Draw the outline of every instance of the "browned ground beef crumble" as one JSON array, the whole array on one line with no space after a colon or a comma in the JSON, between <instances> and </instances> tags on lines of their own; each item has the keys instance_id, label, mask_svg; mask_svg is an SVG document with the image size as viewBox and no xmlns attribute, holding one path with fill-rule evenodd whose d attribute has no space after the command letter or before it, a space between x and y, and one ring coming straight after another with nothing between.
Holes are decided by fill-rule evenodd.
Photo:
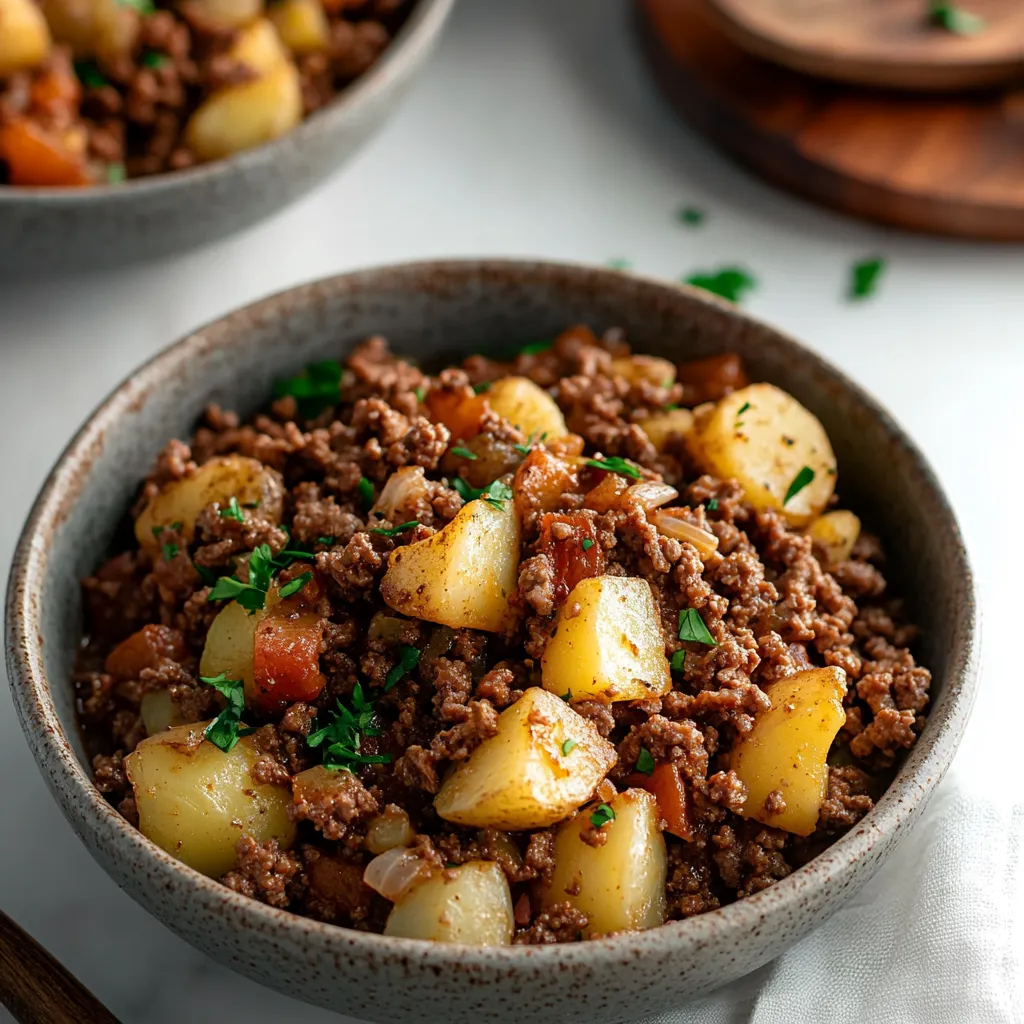
<instances>
[{"instance_id":1,"label":"browned ground beef crumble","mask_svg":"<svg viewBox=\"0 0 1024 1024\"><path fill-rule=\"evenodd\" d=\"M224 885L273 905L357 929L380 931L391 905L362 884L367 820L390 804L409 812L420 855L439 868L481 858L499 862L511 883L518 943L572 942L588 922L569 902L540 911L533 889L553 868L553 832L511 833L519 857L509 856L508 834L461 828L438 818L431 803L445 769L495 732L497 717L535 678L559 601L550 560L538 551L538 516L524 516L515 624L505 636L406 619L399 635L368 637L369 622L385 606L377 590L391 550L443 527L463 504L446 482L459 469L474 486L475 461L456 465L448 429L432 421L417 389L461 389L514 372L549 388L587 452L627 457L679 489L696 523L706 524L719 540L718 551L702 560L693 546L653 534L642 513L614 511L594 516L607 573L642 577L650 583L662 616L668 654L686 649L685 668L664 698L628 703L579 702L573 706L616 744L619 759L609 778L624 789L641 747L678 769L693 800L693 841L668 835L668 918L686 918L758 892L802 865L862 818L884 787L898 755L913 744L924 724L930 677L907 650L915 633L886 589L883 552L875 537L863 533L850 560L826 573L806 536L788 528L778 513L752 510L735 483L698 474L681 444L658 454L636 424L669 404L720 398L730 383L630 385L607 370L611 356L629 353L620 333L573 328L546 350L502 363L476 356L432 379L390 354L382 338L368 339L348 360L339 404L307 422L296 422L296 400L285 397L244 425L233 414L211 406L190 445L172 440L160 457L139 502L216 454L236 452L257 458L283 475L291 539L311 546L322 587L319 609L325 621L320 663L327 685L312 705L297 702L254 734L263 756L253 771L257 781L283 780L320 760L305 743L318 711L350 697L357 680L373 695L383 733L363 749L390 752L391 764L362 766L335 797L294 803L300 837L291 851L243 835ZM216 611L195 565L230 573L232 556L267 542L276 554L286 545L286 533L254 509L240 523L211 514L201 516L194 540L170 560L154 560L135 547L119 554L85 582L89 636L76 681L81 719L95 750L95 784L132 821L136 810L121 758L144 737L138 704L144 691L168 687L186 722L210 718L224 701L198 678L198 659ZM810 666L841 666L847 674L846 720L830 755L828 790L815 833L804 838L738 816L745 788L728 767L728 752L768 704L762 687ZM430 484L407 516L423 524L394 538L371 533L357 488L364 476L378 493L390 474L402 466L423 466ZM169 627L145 669L120 676L102 668L114 644L149 622ZM472 444L502 456L511 470L524 457L511 446L526 440L495 415ZM697 608L718 646L687 645L676 639L676 617L686 607ZM422 650L420 664L386 693L383 686L403 644ZM589 483L578 482L562 496L564 509L581 509ZM775 790L765 802L769 811L785 808L784 794ZM549 446L572 449L572 438Z\"/></svg>"}]
</instances>

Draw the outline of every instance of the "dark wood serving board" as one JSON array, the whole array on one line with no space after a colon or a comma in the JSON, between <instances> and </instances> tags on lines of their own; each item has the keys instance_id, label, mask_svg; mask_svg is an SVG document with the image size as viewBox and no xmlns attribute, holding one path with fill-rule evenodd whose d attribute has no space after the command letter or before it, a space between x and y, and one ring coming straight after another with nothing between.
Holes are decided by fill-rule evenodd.
<instances>
[{"instance_id":1,"label":"dark wood serving board","mask_svg":"<svg viewBox=\"0 0 1024 1024\"><path fill-rule=\"evenodd\" d=\"M645 50L658 83L671 101L698 130L762 176L802 196L857 216L913 230L987 240L1024 241L1024 92L991 91L952 97L869 90L806 76L748 54L728 38L703 0L635 0Z\"/></svg>"}]
</instances>

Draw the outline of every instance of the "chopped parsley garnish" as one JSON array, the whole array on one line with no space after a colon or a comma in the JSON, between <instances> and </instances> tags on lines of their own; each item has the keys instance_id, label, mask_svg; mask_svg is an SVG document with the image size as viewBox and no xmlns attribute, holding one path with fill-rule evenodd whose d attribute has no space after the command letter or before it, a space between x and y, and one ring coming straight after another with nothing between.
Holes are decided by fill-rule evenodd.
<instances>
[{"instance_id":1,"label":"chopped parsley garnish","mask_svg":"<svg viewBox=\"0 0 1024 1024\"><path fill-rule=\"evenodd\" d=\"M76 61L74 64L74 69L77 76L84 86L88 88L101 88L109 84L108 80L100 71L96 64L91 61Z\"/></svg>"},{"instance_id":2,"label":"chopped parsley garnish","mask_svg":"<svg viewBox=\"0 0 1024 1024\"><path fill-rule=\"evenodd\" d=\"M973 35L985 28L987 23L985 19L944 0L932 0L929 11L929 23L957 35Z\"/></svg>"},{"instance_id":3,"label":"chopped parsley garnish","mask_svg":"<svg viewBox=\"0 0 1024 1024\"><path fill-rule=\"evenodd\" d=\"M699 613L696 609L690 608L680 611L679 618L678 638L682 641L697 643L712 646L718 646L717 642L708 630Z\"/></svg>"},{"instance_id":4,"label":"chopped parsley garnish","mask_svg":"<svg viewBox=\"0 0 1024 1024\"><path fill-rule=\"evenodd\" d=\"M317 538L317 543L322 545L329 546L334 543L334 536L324 535Z\"/></svg>"},{"instance_id":5,"label":"chopped parsley garnish","mask_svg":"<svg viewBox=\"0 0 1024 1024\"><path fill-rule=\"evenodd\" d=\"M699 208L691 206L687 206L680 209L677 215L679 220L688 226L694 227L699 226L705 221L706 215L704 211Z\"/></svg>"},{"instance_id":6,"label":"chopped parsley garnish","mask_svg":"<svg viewBox=\"0 0 1024 1024\"><path fill-rule=\"evenodd\" d=\"M655 766L654 758L646 748L641 747L637 757L635 766L637 771L641 773L649 776L653 773Z\"/></svg>"},{"instance_id":7,"label":"chopped parsley garnish","mask_svg":"<svg viewBox=\"0 0 1024 1024\"><path fill-rule=\"evenodd\" d=\"M597 808L590 816L591 825L595 828L601 828L606 824L615 819L615 811L606 803L601 803Z\"/></svg>"},{"instance_id":8,"label":"chopped parsley garnish","mask_svg":"<svg viewBox=\"0 0 1024 1024\"><path fill-rule=\"evenodd\" d=\"M168 525L158 525L151 527L151 532L156 539L159 539L165 529L170 529L176 531L181 531L183 528L183 523L180 521L175 521Z\"/></svg>"},{"instance_id":9,"label":"chopped parsley garnish","mask_svg":"<svg viewBox=\"0 0 1024 1024\"><path fill-rule=\"evenodd\" d=\"M368 478L362 476L359 481L357 487L358 494L361 501L365 508L369 508L374 504L375 494L373 484Z\"/></svg>"},{"instance_id":10,"label":"chopped parsley garnish","mask_svg":"<svg viewBox=\"0 0 1024 1024\"><path fill-rule=\"evenodd\" d=\"M414 393L418 403L423 404L426 392L424 387L419 386L414 389Z\"/></svg>"},{"instance_id":11,"label":"chopped parsley garnish","mask_svg":"<svg viewBox=\"0 0 1024 1024\"><path fill-rule=\"evenodd\" d=\"M301 590L312 580L313 576L312 571L307 571L287 583L280 588L279 592L280 598L287 598L292 596Z\"/></svg>"},{"instance_id":12,"label":"chopped parsley garnish","mask_svg":"<svg viewBox=\"0 0 1024 1024\"><path fill-rule=\"evenodd\" d=\"M108 184L115 184L124 182L127 177L126 165L122 162L112 162L107 165L106 172L106 179Z\"/></svg>"},{"instance_id":13,"label":"chopped parsley garnish","mask_svg":"<svg viewBox=\"0 0 1024 1024\"><path fill-rule=\"evenodd\" d=\"M390 763L391 759L389 755L365 755L360 753L360 747L363 737L380 735L380 729L373 727L375 711L373 704L366 699L360 683L354 685L350 708L339 699L336 704L336 710L329 712L332 721L308 735L307 744L312 748L323 747L322 764L329 769L352 771L353 764L377 764Z\"/></svg>"},{"instance_id":14,"label":"chopped parsley garnish","mask_svg":"<svg viewBox=\"0 0 1024 1024\"><path fill-rule=\"evenodd\" d=\"M674 653L670 660L670 666L672 671L681 672L685 670L686 650L681 650Z\"/></svg>"},{"instance_id":15,"label":"chopped parsley garnish","mask_svg":"<svg viewBox=\"0 0 1024 1024\"><path fill-rule=\"evenodd\" d=\"M213 677L200 677L200 681L213 687L227 699L227 705L207 727L205 731L206 738L224 752L229 752L239 740L239 726L242 712L244 708L244 682L240 679L234 680L227 678L225 672Z\"/></svg>"},{"instance_id":16,"label":"chopped parsley garnish","mask_svg":"<svg viewBox=\"0 0 1024 1024\"><path fill-rule=\"evenodd\" d=\"M177 544L171 543L167 543L162 546L162 556L164 561L170 561L177 557L180 549Z\"/></svg>"},{"instance_id":17,"label":"chopped parsley garnish","mask_svg":"<svg viewBox=\"0 0 1024 1024\"><path fill-rule=\"evenodd\" d=\"M713 497L705 503L705 509L709 511L714 511L718 509L719 503L717 497Z\"/></svg>"},{"instance_id":18,"label":"chopped parsley garnish","mask_svg":"<svg viewBox=\"0 0 1024 1024\"><path fill-rule=\"evenodd\" d=\"M506 484L500 480L495 480L486 488L481 496L485 502L499 511L504 511L504 501L512 499L513 495L512 489Z\"/></svg>"},{"instance_id":19,"label":"chopped parsley garnish","mask_svg":"<svg viewBox=\"0 0 1024 1024\"><path fill-rule=\"evenodd\" d=\"M473 461L477 460L478 455L461 446L455 446L450 449L451 453L460 457Z\"/></svg>"},{"instance_id":20,"label":"chopped parsley garnish","mask_svg":"<svg viewBox=\"0 0 1024 1024\"><path fill-rule=\"evenodd\" d=\"M611 457L603 459L588 459L584 465L627 476L633 479L641 479L642 475L639 469L623 458L617 457Z\"/></svg>"},{"instance_id":21,"label":"chopped parsley garnish","mask_svg":"<svg viewBox=\"0 0 1024 1024\"><path fill-rule=\"evenodd\" d=\"M478 489L473 487L460 477L453 479L451 483L453 488L462 498L464 502L468 502L480 497L485 489L482 488Z\"/></svg>"},{"instance_id":22,"label":"chopped parsley garnish","mask_svg":"<svg viewBox=\"0 0 1024 1024\"><path fill-rule=\"evenodd\" d=\"M606 261L606 266L611 269L627 271L633 269L633 262L624 258L611 258Z\"/></svg>"},{"instance_id":23,"label":"chopped parsley garnish","mask_svg":"<svg viewBox=\"0 0 1024 1024\"><path fill-rule=\"evenodd\" d=\"M409 521L392 528L381 528L379 527L371 528L368 532L387 537L394 537L418 525L418 521Z\"/></svg>"},{"instance_id":24,"label":"chopped parsley garnish","mask_svg":"<svg viewBox=\"0 0 1024 1024\"><path fill-rule=\"evenodd\" d=\"M568 689L565 694L560 695L560 699L568 703L572 697L571 689Z\"/></svg>"},{"instance_id":25,"label":"chopped parsley garnish","mask_svg":"<svg viewBox=\"0 0 1024 1024\"><path fill-rule=\"evenodd\" d=\"M342 366L331 359L308 365L303 372L295 377L279 380L275 383L273 393L276 398L292 396L296 401L300 415L306 418L314 418L325 409L337 403L340 397L340 388L342 373Z\"/></svg>"},{"instance_id":26,"label":"chopped parsley garnish","mask_svg":"<svg viewBox=\"0 0 1024 1024\"><path fill-rule=\"evenodd\" d=\"M784 506L794 497L814 480L815 476L814 470L805 465L801 469L791 483L787 491L783 502Z\"/></svg>"},{"instance_id":27,"label":"chopped parsley garnish","mask_svg":"<svg viewBox=\"0 0 1024 1024\"><path fill-rule=\"evenodd\" d=\"M208 597L208 601L233 599L250 613L263 609L265 605L266 595L274 571L281 566L275 566L270 547L266 544L261 544L252 553L249 563L249 583L243 583L234 576L223 576L217 579Z\"/></svg>"},{"instance_id":28,"label":"chopped parsley garnish","mask_svg":"<svg viewBox=\"0 0 1024 1024\"><path fill-rule=\"evenodd\" d=\"M489 381L485 381L472 386L475 394L479 394L487 391L491 389L494 383Z\"/></svg>"},{"instance_id":29,"label":"chopped parsley garnish","mask_svg":"<svg viewBox=\"0 0 1024 1024\"><path fill-rule=\"evenodd\" d=\"M578 745L577 742L571 739L567 739L562 743L561 750L563 756L567 756Z\"/></svg>"},{"instance_id":30,"label":"chopped parsley garnish","mask_svg":"<svg viewBox=\"0 0 1024 1024\"><path fill-rule=\"evenodd\" d=\"M156 9L152 0L115 0L119 5L135 9L140 15L150 15L154 13Z\"/></svg>"},{"instance_id":31,"label":"chopped parsley garnish","mask_svg":"<svg viewBox=\"0 0 1024 1024\"><path fill-rule=\"evenodd\" d=\"M141 58L141 63L145 66L152 69L157 69L165 65L168 61L168 57L160 52L149 50L144 53Z\"/></svg>"},{"instance_id":32,"label":"chopped parsley garnish","mask_svg":"<svg viewBox=\"0 0 1024 1024\"><path fill-rule=\"evenodd\" d=\"M747 400L738 410L736 414L737 419L741 416L747 411L751 408L751 403Z\"/></svg>"},{"instance_id":33,"label":"chopped parsley garnish","mask_svg":"<svg viewBox=\"0 0 1024 1024\"><path fill-rule=\"evenodd\" d=\"M385 680L385 692L391 690L399 681L419 664L421 653L418 649L404 644L400 649L398 662L388 673Z\"/></svg>"},{"instance_id":34,"label":"chopped parsley garnish","mask_svg":"<svg viewBox=\"0 0 1024 1024\"><path fill-rule=\"evenodd\" d=\"M548 339L527 344L519 349L519 355L534 355L548 350L554 345L554 339Z\"/></svg>"},{"instance_id":35,"label":"chopped parsley garnish","mask_svg":"<svg viewBox=\"0 0 1024 1024\"><path fill-rule=\"evenodd\" d=\"M532 450L536 435L536 431L532 431L528 438L525 445L514 444L512 448L524 456L528 456ZM545 431L540 435L539 440L542 444L546 439L549 433Z\"/></svg>"},{"instance_id":36,"label":"chopped parsley garnish","mask_svg":"<svg viewBox=\"0 0 1024 1024\"><path fill-rule=\"evenodd\" d=\"M583 551L588 551L592 547L593 547L595 542L590 538L585 538L582 542L582 547Z\"/></svg>"},{"instance_id":37,"label":"chopped parsley garnish","mask_svg":"<svg viewBox=\"0 0 1024 1024\"><path fill-rule=\"evenodd\" d=\"M220 508L217 513L219 517L234 520L240 523L244 523L245 519L245 515L238 503L237 497L232 495L226 507Z\"/></svg>"},{"instance_id":38,"label":"chopped parsley garnish","mask_svg":"<svg viewBox=\"0 0 1024 1024\"><path fill-rule=\"evenodd\" d=\"M886 265L885 259L881 257L875 257L853 264L850 271L850 279L848 297L852 300L857 300L869 297L874 294Z\"/></svg>"},{"instance_id":39,"label":"chopped parsley garnish","mask_svg":"<svg viewBox=\"0 0 1024 1024\"><path fill-rule=\"evenodd\" d=\"M703 289L734 303L741 302L746 292L753 290L757 283L753 276L744 269L737 267L727 267L711 273L695 273L685 278L685 283Z\"/></svg>"}]
</instances>

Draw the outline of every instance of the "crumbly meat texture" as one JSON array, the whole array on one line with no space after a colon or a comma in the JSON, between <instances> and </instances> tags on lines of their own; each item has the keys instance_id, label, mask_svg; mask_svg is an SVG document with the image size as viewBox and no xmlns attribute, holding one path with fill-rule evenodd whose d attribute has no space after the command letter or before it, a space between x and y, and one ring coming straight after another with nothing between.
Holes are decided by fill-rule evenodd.
<instances>
[{"instance_id":1,"label":"crumbly meat texture","mask_svg":"<svg viewBox=\"0 0 1024 1024\"><path fill-rule=\"evenodd\" d=\"M245 425L231 413L212 407L190 443L171 441L143 490L145 496L214 456L235 452L258 459L282 474L287 490L284 518L292 539L313 551L324 627L319 667L326 680L321 696L265 715L254 739L263 755L255 770L261 781L285 781L320 760L305 738L339 698L350 699L357 681L373 695L379 732L363 750L387 751L388 763L357 766L349 784L326 796L298 800L293 810L300 834L293 852L244 838L225 884L259 899L348 927L381 931L389 905L360 883L368 819L376 809L395 803L408 814L421 856L442 865L482 858L497 861L511 884L518 944L575 941L588 922L568 904L541 909L536 888L553 870L553 831L510 834L461 828L438 818L431 803L446 769L496 732L498 715L533 682L559 606L542 542L540 515L524 515L516 623L505 636L399 617L380 600L379 587L392 548L442 528L463 506L445 461L457 439L432 419L423 395L432 388L468 391L511 372L550 389L578 440L552 442L550 450L625 456L678 489L694 520L718 537L718 550L702 559L693 546L660 536L637 510L589 513L608 573L646 578L663 620L668 654L688 652L666 695L642 702L574 705L618 750L610 781L628 787L640 750L675 766L691 797L692 837L686 842L666 832L668 918L686 918L760 891L796 869L863 818L887 783L897 758L914 743L925 721L930 676L909 651L916 632L886 585L884 553L876 538L865 532L848 560L825 571L808 539L773 512L752 510L735 483L701 474L681 444L656 452L636 425L666 405L721 397L721 384L630 385L609 370L609 361L630 351L616 330L599 339L574 327L547 349L500 363L477 356L433 379L392 355L381 338L367 340L348 360L337 405L304 419L293 397L280 399ZM166 685L187 721L209 718L220 703L198 679L198 661L214 610L204 576L229 572L238 547L237 523L202 515L195 538L167 563L133 547L116 555L84 583L90 636L75 677L82 725L94 748L96 785L131 819L135 807L120 759L144 736L138 707L143 693ZM809 666L839 666L847 673L846 720L832 749L826 797L815 833L804 838L739 816L747 791L728 763L731 749L769 705L763 687ZM426 476L414 515L421 526L395 538L368 532L382 523L369 514L359 481L369 480L377 496L396 469L419 466ZM104 661L118 641L153 622L169 630L137 675L111 675ZM496 416L486 416L473 450L508 464L510 427ZM679 611L697 607L718 646L687 645L675 639ZM580 472L560 498L563 511L579 511L594 480ZM251 510L246 537L281 548L280 530ZM421 652L418 663L388 683L407 646ZM768 818L785 810L784 793L774 790L764 802ZM393 626L370 629L382 612Z\"/></svg>"}]
</instances>

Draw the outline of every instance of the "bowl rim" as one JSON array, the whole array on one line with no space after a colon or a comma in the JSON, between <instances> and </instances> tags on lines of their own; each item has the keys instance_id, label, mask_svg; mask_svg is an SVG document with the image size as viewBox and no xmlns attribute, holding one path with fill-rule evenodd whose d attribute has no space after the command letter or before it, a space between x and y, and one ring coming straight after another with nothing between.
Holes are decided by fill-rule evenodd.
<instances>
[{"instance_id":1,"label":"bowl rim","mask_svg":"<svg viewBox=\"0 0 1024 1024\"><path fill-rule=\"evenodd\" d=\"M346 86L321 108L305 118L292 130L277 138L229 156L180 170L162 172L116 183L100 183L83 188L10 186L0 184L0 204L69 207L100 201L118 202L120 197L158 196L201 183L212 187L232 175L256 172L275 163L284 149L301 147L312 136L331 132L340 126L353 109L387 91L394 81L402 77L423 52L430 47L453 9L456 0L416 0L414 7L382 54L368 70Z\"/></svg>"},{"instance_id":2,"label":"bowl rim","mask_svg":"<svg viewBox=\"0 0 1024 1024\"><path fill-rule=\"evenodd\" d=\"M293 939L367 959L394 954L436 971L455 960L502 972L529 962L533 968L579 965L613 968L625 958L699 948L725 934L762 929L771 915L799 912L806 887L837 885L876 844L889 839L923 809L956 753L977 692L980 651L980 629L976 583L957 519L928 461L887 410L839 369L785 333L704 291L651 277L586 264L524 259L485 258L428 260L384 265L339 274L285 289L214 319L161 350L120 382L93 411L60 455L33 505L15 549L6 601L6 650L10 685L22 727L40 770L76 831L79 821L88 821L105 848L123 846L120 859L146 863L150 885L180 886L198 913L200 904L230 928L285 929ZM932 716L892 782L869 815L811 861L764 890L717 909L644 931L551 946L472 946L431 942L357 931L277 909L233 891L171 857L130 824L101 795L74 753L51 697L42 659L43 640L33 601L44 579L49 550L46 538L72 513L81 480L107 429L123 415L138 409L148 393L189 359L244 337L252 322L265 323L306 305L320 293L359 295L361 291L388 286L420 292L425 274L440 287L463 286L484 276L507 276L586 287L629 280L641 297L680 291L692 300L768 332L832 379L878 419L914 461L950 534L964 591L965 645L952 654L941 716ZM73 810L61 784L74 793Z\"/></svg>"}]
</instances>

